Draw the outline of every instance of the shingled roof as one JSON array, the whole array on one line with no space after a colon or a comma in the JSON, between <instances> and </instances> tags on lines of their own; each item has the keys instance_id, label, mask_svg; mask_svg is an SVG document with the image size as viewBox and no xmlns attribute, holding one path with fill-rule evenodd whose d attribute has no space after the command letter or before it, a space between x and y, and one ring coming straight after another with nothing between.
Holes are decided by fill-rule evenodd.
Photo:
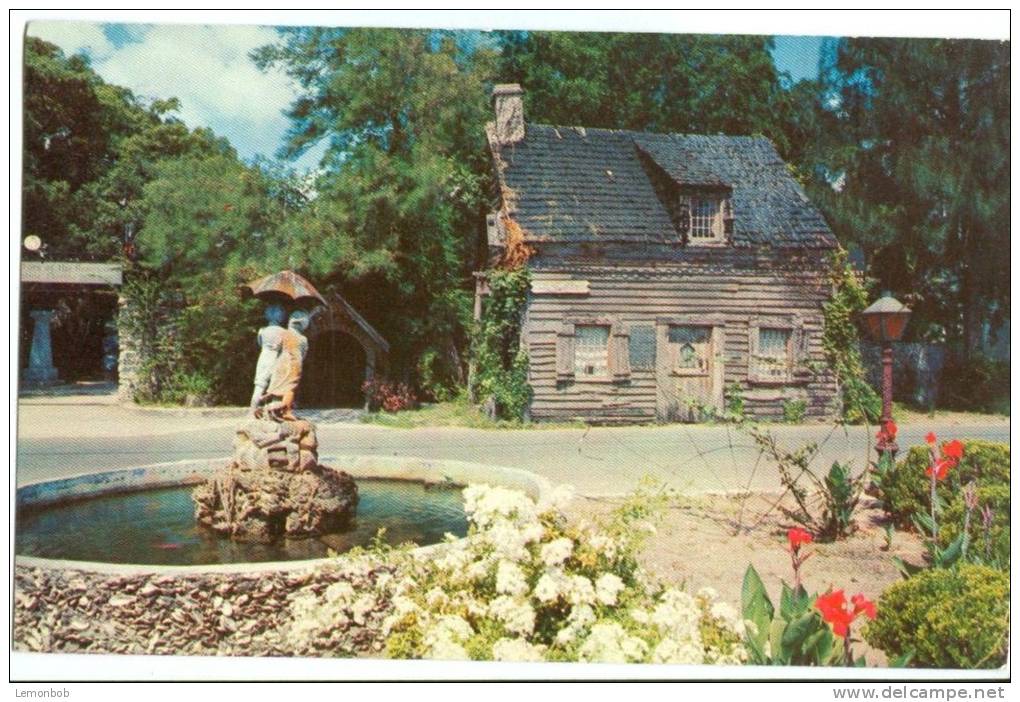
<instances>
[{"instance_id":1,"label":"shingled roof","mask_svg":"<svg viewBox=\"0 0 1020 702\"><path fill-rule=\"evenodd\" d=\"M528 124L522 141L500 145L490 138L497 161L505 208L531 242L676 242L679 234L653 181L658 169L677 187L727 189L730 195L734 218L732 245L810 248L830 248L837 244L827 224L790 174L769 140L765 138L651 133Z\"/></svg>"}]
</instances>

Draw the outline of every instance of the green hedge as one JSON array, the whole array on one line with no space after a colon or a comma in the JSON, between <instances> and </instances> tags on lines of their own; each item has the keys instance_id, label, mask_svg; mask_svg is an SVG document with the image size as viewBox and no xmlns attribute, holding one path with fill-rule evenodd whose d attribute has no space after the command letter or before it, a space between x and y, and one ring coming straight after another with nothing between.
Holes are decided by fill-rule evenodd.
<instances>
[{"instance_id":1,"label":"green hedge","mask_svg":"<svg viewBox=\"0 0 1020 702\"><path fill-rule=\"evenodd\" d=\"M931 569L891 586L879 598L877 619L869 624L863 634L869 644L884 651L891 660L912 652L910 666L940 668L996 668L1004 663L1008 647L1010 582L1008 574L988 567L968 564L952 569Z\"/></svg>"},{"instance_id":2,"label":"green hedge","mask_svg":"<svg viewBox=\"0 0 1020 702\"><path fill-rule=\"evenodd\" d=\"M985 560L988 565L995 565L1007 570L1010 562L1010 488L1008 484L993 484L986 486L979 486L977 490L978 508L972 512L969 531L970 539L968 552L976 555ZM947 548L959 534L963 527L966 509L962 496L950 502L940 519L939 539L943 548ZM987 553L985 546L985 530L982 523L981 509L987 505L992 508L992 516Z\"/></svg>"},{"instance_id":3,"label":"green hedge","mask_svg":"<svg viewBox=\"0 0 1020 702\"><path fill-rule=\"evenodd\" d=\"M930 462L928 446L914 446L907 453L882 479L882 498L885 509L899 526L911 526L914 513L928 513L930 509L930 482L925 472ZM952 509L956 501L962 501L962 485L977 479L979 488L987 488L995 486L1009 486L1010 470L1010 449L1008 444L976 440L964 440L964 455L960 462L938 486L938 492L948 509Z\"/></svg>"}]
</instances>

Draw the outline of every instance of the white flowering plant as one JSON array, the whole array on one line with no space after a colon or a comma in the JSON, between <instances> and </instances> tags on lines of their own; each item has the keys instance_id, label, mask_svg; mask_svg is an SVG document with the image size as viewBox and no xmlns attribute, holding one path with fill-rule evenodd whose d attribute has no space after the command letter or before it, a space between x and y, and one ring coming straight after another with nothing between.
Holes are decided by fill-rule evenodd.
<instances>
[{"instance_id":1,"label":"white flowering plant","mask_svg":"<svg viewBox=\"0 0 1020 702\"><path fill-rule=\"evenodd\" d=\"M746 661L744 625L739 613L708 588L693 594L656 584L639 566L636 557L644 538L654 529L655 514L662 500L641 491L602 523L568 522L563 511L571 496L565 489L556 490L548 501L538 504L520 491L474 484L463 491L470 530L464 539L452 537L430 549L378 547L338 559L353 558L365 574L371 593L333 585L320 594L310 593L294 598L291 636L303 643L329 641L332 629L367 611L379 613L378 644L388 657L477 660L686 663L691 664L740 664Z\"/></svg>"}]
</instances>

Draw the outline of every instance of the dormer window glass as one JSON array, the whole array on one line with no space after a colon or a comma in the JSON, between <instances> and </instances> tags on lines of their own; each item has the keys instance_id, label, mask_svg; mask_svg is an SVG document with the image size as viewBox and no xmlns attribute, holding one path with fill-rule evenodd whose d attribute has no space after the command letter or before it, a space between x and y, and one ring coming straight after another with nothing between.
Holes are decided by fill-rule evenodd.
<instances>
[{"instance_id":1,"label":"dormer window glass","mask_svg":"<svg viewBox=\"0 0 1020 702\"><path fill-rule=\"evenodd\" d=\"M721 241L724 236L724 210L722 198L714 197L695 196L690 199L690 219L689 236L692 241Z\"/></svg>"}]
</instances>

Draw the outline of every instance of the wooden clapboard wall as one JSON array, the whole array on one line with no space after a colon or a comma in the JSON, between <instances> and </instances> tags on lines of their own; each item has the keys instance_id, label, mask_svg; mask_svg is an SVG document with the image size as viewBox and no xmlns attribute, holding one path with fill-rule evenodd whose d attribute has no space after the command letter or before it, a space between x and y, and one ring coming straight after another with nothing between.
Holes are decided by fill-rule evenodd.
<instances>
[{"instance_id":1,"label":"wooden clapboard wall","mask_svg":"<svg viewBox=\"0 0 1020 702\"><path fill-rule=\"evenodd\" d=\"M533 283L525 315L522 339L530 356L530 382L534 393L530 411L534 420L584 420L611 423L656 421L656 373L654 368L630 368L627 356L630 329L655 325L658 320L710 317L722 327L722 354L724 386L741 385L746 414L757 419L782 419L784 399L804 399L807 419L831 418L838 406L835 383L824 362L822 347L822 304L829 294L823 251L798 251L733 249L660 251L649 261L647 250L632 246L615 250L567 244L542 246L530 262ZM780 385L751 382L748 376L752 325L771 320L789 321L797 327L797 369L793 381ZM587 321L611 325L610 378L597 380L570 378L571 324Z\"/></svg>"}]
</instances>

